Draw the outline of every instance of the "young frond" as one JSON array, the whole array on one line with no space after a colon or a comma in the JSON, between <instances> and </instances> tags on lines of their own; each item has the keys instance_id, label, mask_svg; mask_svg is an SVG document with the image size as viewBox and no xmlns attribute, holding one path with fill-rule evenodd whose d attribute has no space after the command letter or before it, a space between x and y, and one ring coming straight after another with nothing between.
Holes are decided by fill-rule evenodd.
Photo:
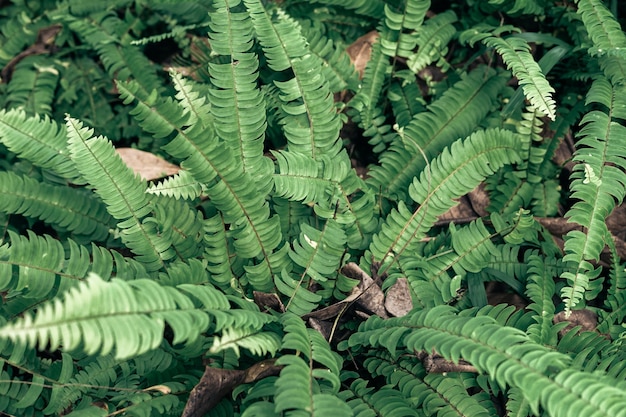
<instances>
[{"instance_id":1,"label":"young frond","mask_svg":"<svg viewBox=\"0 0 626 417\"><path fill-rule=\"evenodd\" d=\"M556 103L552 97L555 90L549 83L538 64L534 59L530 52L530 47L524 39L513 35L505 38L487 35L483 38L482 42L489 47L495 48L518 81L526 97L529 101L537 110L542 112L552 120L556 118Z\"/></svg>"}]
</instances>

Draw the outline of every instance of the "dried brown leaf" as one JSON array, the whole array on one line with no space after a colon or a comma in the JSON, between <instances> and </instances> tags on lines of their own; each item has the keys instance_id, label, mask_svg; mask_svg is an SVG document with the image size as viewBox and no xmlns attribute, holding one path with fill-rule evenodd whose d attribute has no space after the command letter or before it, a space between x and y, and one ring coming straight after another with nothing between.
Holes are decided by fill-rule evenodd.
<instances>
[{"instance_id":1,"label":"dried brown leaf","mask_svg":"<svg viewBox=\"0 0 626 417\"><path fill-rule=\"evenodd\" d=\"M180 167L169 162L151 153L133 148L117 148L116 151L128 167L138 174L144 179L148 181L157 179L176 174L180 171Z\"/></svg>"},{"instance_id":2,"label":"dried brown leaf","mask_svg":"<svg viewBox=\"0 0 626 417\"><path fill-rule=\"evenodd\" d=\"M394 284L387 290L384 307L391 316L400 317L405 316L413 307L413 305L410 290L407 278L398 278Z\"/></svg>"},{"instance_id":3,"label":"dried brown leaf","mask_svg":"<svg viewBox=\"0 0 626 417\"><path fill-rule=\"evenodd\" d=\"M372 46L377 40L379 36L378 31L372 31L360 37L349 46L346 51L359 74L360 78L362 78L364 73L365 68L371 57Z\"/></svg>"}]
</instances>

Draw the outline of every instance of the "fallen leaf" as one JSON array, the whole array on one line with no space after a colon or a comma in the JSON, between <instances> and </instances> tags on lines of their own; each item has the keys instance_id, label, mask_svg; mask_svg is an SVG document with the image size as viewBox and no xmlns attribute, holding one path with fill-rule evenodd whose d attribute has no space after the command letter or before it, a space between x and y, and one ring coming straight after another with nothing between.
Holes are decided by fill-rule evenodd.
<instances>
[{"instance_id":1,"label":"fallen leaf","mask_svg":"<svg viewBox=\"0 0 626 417\"><path fill-rule=\"evenodd\" d=\"M577 326L581 326L578 332L587 331L595 331L597 326L597 316L595 312L587 309L582 309L578 310L572 310L570 316L566 318L564 310L556 314L553 318L553 323L556 324L562 322L568 322L569 324L564 328L559 331L559 335L562 337L572 329Z\"/></svg>"},{"instance_id":2,"label":"fallen leaf","mask_svg":"<svg viewBox=\"0 0 626 417\"><path fill-rule=\"evenodd\" d=\"M361 79L364 73L365 68L371 57L372 45L378 40L379 36L378 31L372 31L360 37L349 46L346 50L355 68L359 73Z\"/></svg>"},{"instance_id":3,"label":"fallen leaf","mask_svg":"<svg viewBox=\"0 0 626 417\"><path fill-rule=\"evenodd\" d=\"M406 315L413 308L413 304L407 279L402 277L397 279L395 283L387 290L385 301L385 308L390 315L396 317L401 317Z\"/></svg>"},{"instance_id":4,"label":"fallen leaf","mask_svg":"<svg viewBox=\"0 0 626 417\"><path fill-rule=\"evenodd\" d=\"M268 376L279 374L282 366L274 365L276 359L269 359L257 363L245 370L232 370L217 368L206 366L204 373L197 385L192 389L182 414L182 417L201 417L213 408L227 395L236 387L241 384L255 382Z\"/></svg>"},{"instance_id":5,"label":"fallen leaf","mask_svg":"<svg viewBox=\"0 0 626 417\"><path fill-rule=\"evenodd\" d=\"M151 153L133 148L117 148L116 151L128 167L130 167L135 173L140 175L144 179L149 181L176 174L180 171L180 167L170 163L163 159Z\"/></svg>"}]
</instances>

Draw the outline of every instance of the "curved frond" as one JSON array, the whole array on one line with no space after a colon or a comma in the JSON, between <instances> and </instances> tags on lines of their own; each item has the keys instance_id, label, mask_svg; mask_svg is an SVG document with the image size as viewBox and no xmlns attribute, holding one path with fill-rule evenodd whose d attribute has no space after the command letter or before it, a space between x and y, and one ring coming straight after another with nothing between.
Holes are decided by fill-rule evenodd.
<instances>
[{"instance_id":1,"label":"curved frond","mask_svg":"<svg viewBox=\"0 0 626 417\"><path fill-rule=\"evenodd\" d=\"M354 417L368 417L374 415L396 417L420 417L421 415L413 405L411 400L405 397L398 391L388 386L377 388L368 386L368 381L358 378L353 381L348 388L344 390L339 394L342 399L351 409Z\"/></svg>"},{"instance_id":2,"label":"curved frond","mask_svg":"<svg viewBox=\"0 0 626 417\"><path fill-rule=\"evenodd\" d=\"M445 358L456 363L461 357L477 368L479 372L486 372L501 386L508 385L519 389L536 415L540 405L551 415L557 415L582 412L590 416L604 416L625 415L626 397L623 391L615 386L618 381L606 375L582 372L576 368L568 369L571 357L531 342L525 333L515 328L496 324L490 316L466 317L456 316L450 306L440 306L431 309L414 312L403 318L383 320L375 316L362 325L360 331L350 336L349 345L356 346L386 347L393 355L395 350L414 352L424 350L428 352L434 349ZM388 335L392 332L400 334L391 341Z\"/></svg>"},{"instance_id":3,"label":"curved frond","mask_svg":"<svg viewBox=\"0 0 626 417\"><path fill-rule=\"evenodd\" d=\"M536 254L529 259L528 266L528 273L526 294L532 302L527 308L535 312L533 319L537 322L529 327L528 332L529 336L537 343L548 345L556 345L557 338L557 334L552 330L555 307L552 298L556 292L554 279L557 274L553 265L549 265L541 258Z\"/></svg>"},{"instance_id":4,"label":"curved frond","mask_svg":"<svg viewBox=\"0 0 626 417\"><path fill-rule=\"evenodd\" d=\"M347 90L356 91L359 83L358 74L355 69L344 49L325 36L321 27L314 26L306 29L302 28L309 45L309 49L319 57L323 63L322 71L324 78L328 81L331 92L336 93Z\"/></svg>"},{"instance_id":5,"label":"curved frond","mask_svg":"<svg viewBox=\"0 0 626 417\"><path fill-rule=\"evenodd\" d=\"M174 331L173 344L194 341L211 323L211 310L229 311L230 307L225 295L209 286L196 286L162 287L152 280L144 279L125 281L115 278L107 283L93 273L88 278L64 294L62 302L56 300L42 304L34 315L29 314L0 328L0 337L22 342L30 345L55 349L61 345L69 351L81 349L86 353L105 355L113 351L118 359L133 357L158 347L161 343L166 322ZM196 307L194 299L201 301L201 307Z\"/></svg>"},{"instance_id":6,"label":"curved frond","mask_svg":"<svg viewBox=\"0 0 626 417\"><path fill-rule=\"evenodd\" d=\"M16 65L7 89L7 93L8 99L7 108L18 109L24 110L28 114L32 116L37 115L51 115L55 92L60 76L59 71L55 66L53 61L48 58L36 57L31 56L27 57Z\"/></svg>"},{"instance_id":7,"label":"curved frond","mask_svg":"<svg viewBox=\"0 0 626 417\"><path fill-rule=\"evenodd\" d=\"M176 102L160 98L155 94L148 96L142 95L134 83L119 83L118 87L126 102L136 101L135 114L142 127L157 137L175 136L163 149L175 157L184 159L182 166L198 181L206 186L206 193L224 217L224 222L229 224L235 239L235 246L238 256L245 258L260 258L260 262L247 270L249 282L255 290L265 291L271 289L272 285L271 277L280 270L280 251L275 251L281 241L281 233L274 233L279 225L277 216L270 217L269 205L249 174L243 171L243 165L233 154L230 147L221 146L219 138L200 124L188 126L189 115Z\"/></svg>"},{"instance_id":8,"label":"curved frond","mask_svg":"<svg viewBox=\"0 0 626 417\"><path fill-rule=\"evenodd\" d=\"M393 10L391 5L386 4L384 9L385 15L384 24L380 41L382 48L382 52L386 55L393 58L400 57L406 58L411 56L417 44L416 33L422 25L427 11L430 6L430 0L410 0L403 2L402 10Z\"/></svg>"},{"instance_id":9,"label":"curved frond","mask_svg":"<svg viewBox=\"0 0 626 417\"><path fill-rule=\"evenodd\" d=\"M203 184L198 181L187 171L182 170L173 176L169 177L158 183L151 184L146 191L147 193L166 196L175 198L192 200L198 198L202 193L204 188Z\"/></svg>"},{"instance_id":10,"label":"curved frond","mask_svg":"<svg viewBox=\"0 0 626 417\"><path fill-rule=\"evenodd\" d=\"M518 82L532 106L543 113L553 121L556 116L556 104L551 94L555 92L554 88L550 85L538 64L534 59L530 51L530 46L525 39L513 35L504 38L487 34L481 40L486 46L494 48L501 56L507 66L518 80Z\"/></svg>"},{"instance_id":11,"label":"curved frond","mask_svg":"<svg viewBox=\"0 0 626 417\"><path fill-rule=\"evenodd\" d=\"M514 133L497 129L479 131L465 139L455 142L450 148L446 148L429 166L421 175L419 180L415 179L409 189L410 197L421 205L413 212L401 201L397 209L392 211L378 234L374 235L370 249L374 257L384 262L390 261L393 265L397 258L413 248L433 225L438 217L457 204L454 200L474 189L484 178L503 166L520 160L517 154L518 142Z\"/></svg>"},{"instance_id":12,"label":"curved frond","mask_svg":"<svg viewBox=\"0 0 626 417\"><path fill-rule=\"evenodd\" d=\"M252 22L247 12L235 12L229 4L216 2L217 12L210 13L211 19L209 36L211 40L212 53L227 59L227 63L209 63L209 74L214 88L210 89L208 97L211 104L211 111L216 132L226 145L231 147L234 155L242 161L244 171L253 177L264 194L268 192L271 184L269 175L272 171L272 162L263 155L266 123L266 112L264 96L257 85L259 64L257 56L250 51L252 45L253 31Z\"/></svg>"},{"instance_id":13,"label":"curved frond","mask_svg":"<svg viewBox=\"0 0 626 417\"><path fill-rule=\"evenodd\" d=\"M427 111L416 114L411 121L394 140L390 149L380 156L380 166L373 167L369 173L370 177L367 182L375 192L379 192L384 196L392 198L399 196L404 199L408 185L425 169L428 161L432 160L446 147L459 138L468 136L488 113L493 101L506 82L504 78L496 75L494 71L487 71L483 68L478 68L449 88L442 96L427 107Z\"/></svg>"},{"instance_id":14,"label":"curved frond","mask_svg":"<svg viewBox=\"0 0 626 417\"><path fill-rule=\"evenodd\" d=\"M39 219L62 230L66 230L94 241L104 241L109 235L109 231L113 224L111 216L107 213L104 205L92 195L83 192L83 190L41 183L34 179L9 172L0 172L0 193L3 197L0 201L0 211L9 214L21 214L28 217Z\"/></svg>"},{"instance_id":15,"label":"curved frond","mask_svg":"<svg viewBox=\"0 0 626 417\"><path fill-rule=\"evenodd\" d=\"M339 373L342 361L336 353L332 351L328 343L318 331L311 329L307 329L301 319L291 313L285 313L282 319L283 326L286 333L283 338L282 349L296 350L297 354L289 354L282 356L277 360L276 365L285 365L274 385L276 392L274 399L276 412L290 411L312 416L318 415L351 416L351 410L341 400L337 395L340 386Z\"/></svg>"}]
</instances>

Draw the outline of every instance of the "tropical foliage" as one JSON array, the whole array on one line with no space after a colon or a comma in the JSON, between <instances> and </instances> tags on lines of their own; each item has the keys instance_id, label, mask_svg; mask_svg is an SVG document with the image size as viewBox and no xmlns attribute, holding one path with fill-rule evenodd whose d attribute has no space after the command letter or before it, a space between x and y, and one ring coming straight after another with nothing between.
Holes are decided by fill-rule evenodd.
<instances>
[{"instance_id":1,"label":"tropical foliage","mask_svg":"<svg viewBox=\"0 0 626 417\"><path fill-rule=\"evenodd\" d=\"M616 1L475 0L385 0L27 1L0 2L0 415L9 416L487 416L626 416L626 251L623 200L626 195L626 37L620 23L626 9ZM127 149L169 162L170 175L145 173L153 162L134 165L124 156Z\"/></svg>"}]
</instances>

